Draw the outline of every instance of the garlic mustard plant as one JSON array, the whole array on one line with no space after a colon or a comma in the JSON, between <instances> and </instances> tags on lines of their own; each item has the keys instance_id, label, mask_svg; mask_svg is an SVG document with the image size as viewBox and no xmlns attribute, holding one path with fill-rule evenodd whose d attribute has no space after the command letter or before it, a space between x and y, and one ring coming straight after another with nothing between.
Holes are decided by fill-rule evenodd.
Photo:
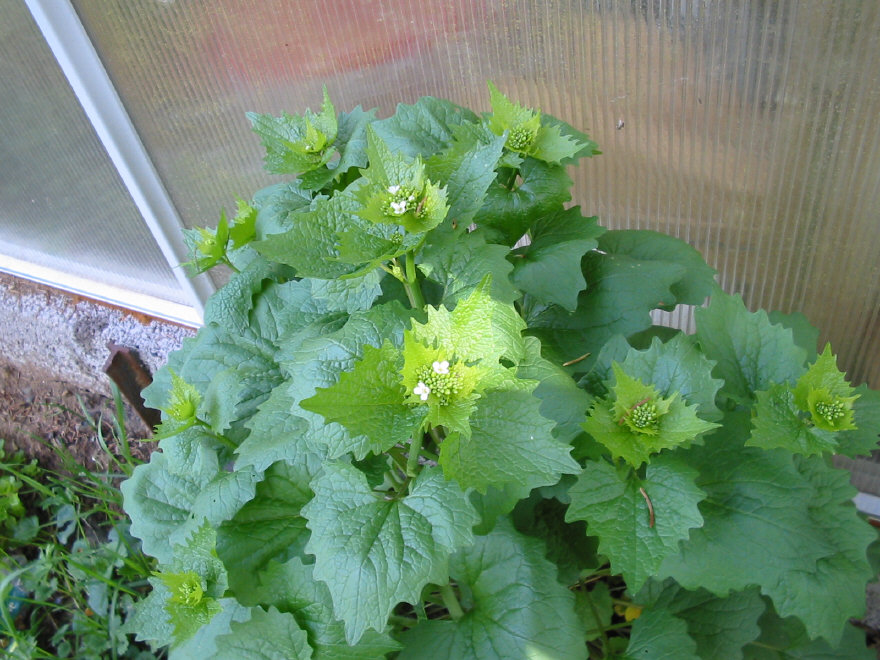
<instances>
[{"instance_id":1,"label":"garlic mustard plant","mask_svg":"<svg viewBox=\"0 0 880 660\"><path fill-rule=\"evenodd\" d=\"M852 507L848 474L832 467L831 455L862 455L876 448L880 426L880 394L848 382L829 346L818 352L818 334L802 316L749 312L741 298L722 291L698 251L679 239L647 230L607 230L574 203L568 168L599 151L588 135L542 110L511 101L492 83L482 113L427 96L383 119L360 107L337 113L326 89L319 113L248 116L266 151L266 169L285 178L241 201L234 219L187 233L193 271L226 265L232 276L207 304L204 327L156 375L145 400L163 411L156 453L122 485L132 533L158 565L150 594L138 604L129 629L176 658L680 658L869 657L862 634L847 622L863 612L865 583L874 576L866 551L877 536ZM651 311L694 306L694 334L653 325Z\"/></svg>"}]
</instances>

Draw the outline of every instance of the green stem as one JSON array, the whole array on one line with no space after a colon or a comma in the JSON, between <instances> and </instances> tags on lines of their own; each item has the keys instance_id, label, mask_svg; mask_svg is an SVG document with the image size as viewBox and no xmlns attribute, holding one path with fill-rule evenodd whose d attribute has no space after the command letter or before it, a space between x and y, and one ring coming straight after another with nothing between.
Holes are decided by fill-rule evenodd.
<instances>
[{"instance_id":1,"label":"green stem","mask_svg":"<svg viewBox=\"0 0 880 660\"><path fill-rule=\"evenodd\" d=\"M416 433L411 442L406 468L406 474L410 477L414 477L417 475L418 465L418 461L424 437L422 433Z\"/></svg>"},{"instance_id":2,"label":"green stem","mask_svg":"<svg viewBox=\"0 0 880 660\"><path fill-rule=\"evenodd\" d=\"M446 585L441 587L440 590L444 605L449 612L452 619L457 621L465 615L450 583Z\"/></svg>"},{"instance_id":3,"label":"green stem","mask_svg":"<svg viewBox=\"0 0 880 660\"><path fill-rule=\"evenodd\" d=\"M413 250L406 253L405 270L406 280L404 284L411 306L417 309L421 309L425 306L425 302L418 281L415 265L415 255Z\"/></svg>"}]
</instances>

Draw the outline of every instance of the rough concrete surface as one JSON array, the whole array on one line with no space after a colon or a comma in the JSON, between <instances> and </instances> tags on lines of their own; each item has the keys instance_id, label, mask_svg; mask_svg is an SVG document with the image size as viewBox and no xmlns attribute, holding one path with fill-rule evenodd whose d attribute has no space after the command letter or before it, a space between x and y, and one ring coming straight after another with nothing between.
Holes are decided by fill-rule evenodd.
<instances>
[{"instance_id":1,"label":"rough concrete surface","mask_svg":"<svg viewBox=\"0 0 880 660\"><path fill-rule=\"evenodd\" d=\"M166 362L168 354L179 347L184 339L195 334L195 330L102 304L5 274L0 274L0 359L26 374L30 369L49 374L61 381L101 394L110 395L110 382L102 369L110 353L107 344L116 344L136 351L144 365L152 372Z\"/></svg>"}]
</instances>

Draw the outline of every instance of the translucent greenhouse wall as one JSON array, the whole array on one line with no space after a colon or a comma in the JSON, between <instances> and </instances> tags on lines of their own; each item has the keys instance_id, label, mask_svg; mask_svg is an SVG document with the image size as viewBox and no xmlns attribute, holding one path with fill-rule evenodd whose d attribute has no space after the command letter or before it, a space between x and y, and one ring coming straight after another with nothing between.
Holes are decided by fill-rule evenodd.
<instances>
[{"instance_id":1,"label":"translucent greenhouse wall","mask_svg":"<svg viewBox=\"0 0 880 660\"><path fill-rule=\"evenodd\" d=\"M320 106L321 86L326 83L337 109L378 106L380 117L423 95L441 96L476 109L489 109L485 81L491 78L508 96L562 118L592 134L605 154L576 169L575 201L611 228L652 228L681 237L699 249L717 270L724 289L742 292L749 307L803 311L832 343L853 380L880 387L880 178L880 4L873 0L681 0L677 1L497 0L210 0L74 0L73 6L100 56L185 226L216 224L220 208L272 181L261 170L260 145L243 116L246 110L275 113ZM663 321L688 328L691 310L663 316ZM79 221L62 215L56 219L60 230Z\"/></svg>"}]
</instances>

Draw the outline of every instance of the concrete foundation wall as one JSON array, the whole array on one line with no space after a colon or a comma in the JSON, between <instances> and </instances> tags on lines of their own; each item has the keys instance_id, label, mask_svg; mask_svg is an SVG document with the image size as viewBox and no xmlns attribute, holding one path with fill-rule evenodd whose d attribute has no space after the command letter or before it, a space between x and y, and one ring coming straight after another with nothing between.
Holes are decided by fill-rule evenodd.
<instances>
[{"instance_id":1,"label":"concrete foundation wall","mask_svg":"<svg viewBox=\"0 0 880 660\"><path fill-rule=\"evenodd\" d=\"M134 350L151 373L164 364L170 352L179 348L184 339L195 334L194 330L95 302L87 299L0 273L0 361L13 365L25 375L31 370L100 394L110 395L110 381L102 369L110 354L109 343Z\"/></svg>"}]
</instances>

